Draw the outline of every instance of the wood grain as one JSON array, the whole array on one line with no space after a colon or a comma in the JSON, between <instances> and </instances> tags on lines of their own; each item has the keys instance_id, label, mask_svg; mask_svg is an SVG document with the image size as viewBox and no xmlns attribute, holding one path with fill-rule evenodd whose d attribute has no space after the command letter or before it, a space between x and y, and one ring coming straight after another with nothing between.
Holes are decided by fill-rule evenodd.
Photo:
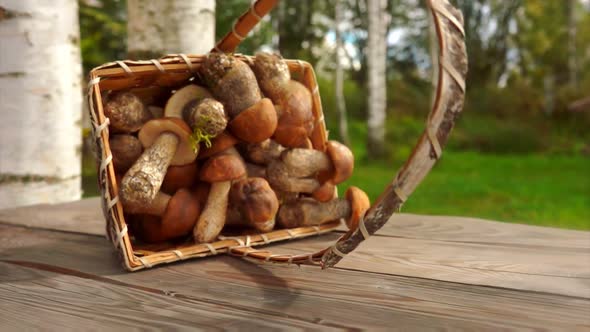
<instances>
[{"instance_id":1,"label":"wood grain","mask_svg":"<svg viewBox=\"0 0 590 332\"><path fill-rule=\"evenodd\" d=\"M59 204L46 204L6 209L0 210L0 223L30 227L82 233L88 234L101 235L105 235L105 221L101 210L99 197L86 199L69 203Z\"/></svg>"},{"instance_id":2,"label":"wood grain","mask_svg":"<svg viewBox=\"0 0 590 332\"><path fill-rule=\"evenodd\" d=\"M590 298L590 232L574 231L488 221L472 218L425 216L405 214L395 214L392 220L356 252L347 257L339 267L344 269L410 276L480 285L529 290ZM44 216L48 216L47 223L43 224L44 228L78 232L101 233L104 222L100 213L99 201L95 198L68 204L39 206L35 207L0 211L0 221L9 221L35 227L42 224ZM275 251L287 253L308 252L325 246L336 239L334 235L312 239L293 241L277 245ZM54 248L45 255L47 259L54 257L66 260L70 251L56 252ZM101 254L107 256L115 255L105 241ZM0 233L0 241L11 240ZM118 264L114 263L112 268L119 270ZM80 264L93 265L85 261ZM81 248L85 243L78 243Z\"/></svg>"},{"instance_id":3,"label":"wood grain","mask_svg":"<svg viewBox=\"0 0 590 332\"><path fill-rule=\"evenodd\" d=\"M375 235L384 236L466 243L470 242L488 244L513 244L517 246L563 247L568 248L590 249L590 232L568 230L493 221L476 218L445 216L433 216L409 214L393 214L390 221ZM105 235L105 222L101 211L99 197L69 203L50 205L40 205L28 207L0 210L0 223L97 235Z\"/></svg>"},{"instance_id":4,"label":"wood grain","mask_svg":"<svg viewBox=\"0 0 590 332\"><path fill-rule=\"evenodd\" d=\"M372 328L410 330L499 330L524 329L547 330L582 330L590 327L588 316L589 299L479 286L342 269L321 271L314 267L302 267L253 264L225 256L190 261L135 273L127 273L118 268L115 255L109 255L110 244L100 237L0 226L0 255L2 260L34 261L75 270L60 273L50 272L43 267L24 267L0 262L0 298L7 299L0 306L0 326L18 325L14 317L40 316L48 326L72 319L77 324L89 324L88 307L101 318L97 323L107 326L124 315L131 318L122 326L179 328L199 324L223 327L224 309L237 312L234 319L251 318L246 322L240 322L240 327L273 328L277 320L285 320L285 327L321 328ZM12 294L18 286L19 297ZM201 313L208 307L212 313ZM142 316L140 309L149 317Z\"/></svg>"},{"instance_id":5,"label":"wood grain","mask_svg":"<svg viewBox=\"0 0 590 332\"><path fill-rule=\"evenodd\" d=\"M319 324L312 322L273 315L229 305L224 305L194 297L179 298L173 294L168 295L160 294L158 290L149 291L103 282L98 282L77 277L21 267L15 265L0 263L0 296L3 300L0 304L0 329L4 331L10 329L19 330L32 328L39 329L63 329L86 330L90 328L109 328L138 330L153 329L191 329L236 330L244 326L254 329L265 329L296 328L305 329L318 328ZM4 281L7 275L11 281Z\"/></svg>"},{"instance_id":6,"label":"wood grain","mask_svg":"<svg viewBox=\"0 0 590 332\"><path fill-rule=\"evenodd\" d=\"M448 216L433 216L409 214L394 214L389 221L376 235L455 242L493 244L512 244L518 246L531 246L547 248L558 247L584 249L590 249L590 232L569 230L512 223L493 221L475 218Z\"/></svg>"},{"instance_id":7,"label":"wood grain","mask_svg":"<svg viewBox=\"0 0 590 332\"><path fill-rule=\"evenodd\" d=\"M590 252L586 250L546 248L515 248L510 246L418 240L401 238L373 237L338 265L339 268L388 274L409 276L463 283L542 292L590 298ZM296 241L283 245L278 245L274 252L291 253L305 250L309 251L322 249L328 241L336 239L336 235L326 235L322 239L311 239Z\"/></svg>"}]
</instances>

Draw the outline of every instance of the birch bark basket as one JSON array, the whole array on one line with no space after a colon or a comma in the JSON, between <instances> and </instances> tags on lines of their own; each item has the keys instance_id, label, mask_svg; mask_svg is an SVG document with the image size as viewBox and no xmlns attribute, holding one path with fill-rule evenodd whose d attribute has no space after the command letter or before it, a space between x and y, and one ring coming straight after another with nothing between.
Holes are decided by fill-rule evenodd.
<instances>
[{"instance_id":1,"label":"birch bark basket","mask_svg":"<svg viewBox=\"0 0 590 332\"><path fill-rule=\"evenodd\" d=\"M43 203L54 203L76 200L81 197L81 119L82 101L81 78L81 60L79 46L78 6L76 0L3 0L0 5L0 143L0 208Z\"/></svg>"}]
</instances>

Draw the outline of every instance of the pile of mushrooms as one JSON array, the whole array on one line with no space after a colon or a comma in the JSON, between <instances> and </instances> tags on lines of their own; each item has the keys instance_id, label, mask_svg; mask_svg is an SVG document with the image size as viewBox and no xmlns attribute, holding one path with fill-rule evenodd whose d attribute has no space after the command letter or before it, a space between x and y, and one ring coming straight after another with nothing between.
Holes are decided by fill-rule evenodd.
<instances>
[{"instance_id":1,"label":"pile of mushrooms","mask_svg":"<svg viewBox=\"0 0 590 332\"><path fill-rule=\"evenodd\" d=\"M110 148L123 209L132 234L138 242L155 243L192 238L197 244L214 242L226 228L243 232L269 232L275 229L318 225L342 219L351 227L355 227L370 205L367 195L356 187L349 188L343 200L336 197L336 185L350 178L354 167L354 157L347 147L335 141L328 141L324 152L313 148L310 137L314 128L311 93L304 85L291 79L287 64L280 56L260 52L250 64L228 54L210 53L191 82L172 91L151 87L110 93L104 103L104 111L110 122Z\"/></svg>"}]
</instances>

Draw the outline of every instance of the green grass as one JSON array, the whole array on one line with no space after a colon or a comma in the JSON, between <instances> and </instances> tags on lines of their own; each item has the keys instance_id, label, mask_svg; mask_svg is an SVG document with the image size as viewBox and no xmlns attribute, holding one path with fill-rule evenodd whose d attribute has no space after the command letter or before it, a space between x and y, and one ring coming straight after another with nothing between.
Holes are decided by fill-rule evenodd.
<instances>
[{"instance_id":1,"label":"green grass","mask_svg":"<svg viewBox=\"0 0 590 332\"><path fill-rule=\"evenodd\" d=\"M403 207L402 212L425 214L465 216L478 217L502 221L575 229L590 230L590 158L579 156L512 155L494 155L471 152L445 151L442 159L412 195ZM387 183L392 180L400 165L388 166L381 163L369 163L361 161L356 165L354 176L340 187L341 191L352 184L365 190L373 200L379 195Z\"/></svg>"}]
</instances>

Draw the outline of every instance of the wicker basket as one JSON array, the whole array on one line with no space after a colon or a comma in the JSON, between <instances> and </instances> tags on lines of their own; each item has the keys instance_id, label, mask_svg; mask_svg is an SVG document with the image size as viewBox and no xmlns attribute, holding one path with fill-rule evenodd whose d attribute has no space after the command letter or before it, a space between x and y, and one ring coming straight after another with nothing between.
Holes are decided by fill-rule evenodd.
<instances>
[{"instance_id":1,"label":"wicker basket","mask_svg":"<svg viewBox=\"0 0 590 332\"><path fill-rule=\"evenodd\" d=\"M169 55L157 60L137 61L114 61L91 70L88 88L89 108L97 150L98 180L101 191L108 238L118 251L126 269L132 271L181 260L225 253L262 261L303 264L320 264L324 267L331 267L385 224L391 215L398 210L440 157L448 136L463 105L467 64L461 13L450 5L447 0L429 0L428 4L438 40L438 55L435 59L436 71L433 107L428 116L425 130L408 160L367 213L356 229L351 229L332 246L317 252L294 255L274 254L270 251L254 247L279 241L305 237L329 232L340 226L338 221L317 226L275 230L268 233L228 237L220 236L218 241L205 244L188 243L180 245L165 244L157 245L139 245L131 241L121 204L118 198L118 188L109 145L109 121L104 115L102 97L106 92L138 88L160 87L172 90L186 84L195 74L206 56L177 54ZM309 63L297 60L286 60L293 77L305 85L312 92L315 128L310 138L314 149L324 150L327 136L318 88L313 69ZM252 3L250 9L239 18L231 30L212 51L232 53L247 34L276 4L277 0L259 0ZM236 55L251 65L253 56Z\"/></svg>"}]
</instances>

